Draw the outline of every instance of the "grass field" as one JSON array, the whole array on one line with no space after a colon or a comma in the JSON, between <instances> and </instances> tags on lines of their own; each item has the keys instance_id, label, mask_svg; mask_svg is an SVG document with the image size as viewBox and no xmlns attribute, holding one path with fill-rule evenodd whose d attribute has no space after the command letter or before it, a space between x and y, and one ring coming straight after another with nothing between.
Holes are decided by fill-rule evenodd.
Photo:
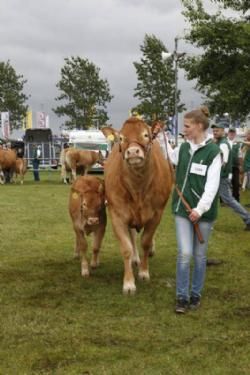
<instances>
[{"instance_id":1,"label":"grass field","mask_svg":"<svg viewBox=\"0 0 250 375\"><path fill-rule=\"evenodd\" d=\"M123 375L207 374L211 375L236 374L250 374L250 232L243 232L244 224L229 208L221 208L210 242L209 257L224 260L221 265L208 268L201 310L177 317L174 312L176 246L174 224L168 205L156 237L156 255L150 261L151 282L147 283L137 280L137 294L129 297L122 294L123 263L109 222L101 253L101 266L86 280L81 278L79 261L73 259L74 236L67 210L69 187L61 184L58 172L41 172L41 183L34 183L29 172L23 185L0 185L0 375L36 374ZM242 193L242 203L250 203L250 191Z\"/></svg>"}]
</instances>

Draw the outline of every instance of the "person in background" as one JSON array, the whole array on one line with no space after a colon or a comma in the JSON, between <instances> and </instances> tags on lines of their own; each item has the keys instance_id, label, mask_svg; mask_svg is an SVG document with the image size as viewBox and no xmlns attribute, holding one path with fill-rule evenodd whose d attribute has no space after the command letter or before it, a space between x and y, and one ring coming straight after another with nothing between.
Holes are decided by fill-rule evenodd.
<instances>
[{"instance_id":1,"label":"person in background","mask_svg":"<svg viewBox=\"0 0 250 375\"><path fill-rule=\"evenodd\" d=\"M250 188L250 129L248 129L246 133L246 138L243 142L242 152L243 156L243 172L244 174L242 186L242 190L245 191L246 188Z\"/></svg>"},{"instance_id":2,"label":"person in background","mask_svg":"<svg viewBox=\"0 0 250 375\"><path fill-rule=\"evenodd\" d=\"M240 202L240 160L241 154L240 147L240 143L236 141L236 134L237 136L236 130L234 127L230 127L228 131L227 138L228 142L231 147L232 153L232 177L231 181L232 185L232 194L235 199L239 202Z\"/></svg>"},{"instance_id":3,"label":"person in background","mask_svg":"<svg viewBox=\"0 0 250 375\"><path fill-rule=\"evenodd\" d=\"M175 312L179 314L185 313L188 308L195 310L200 306L201 295L205 281L206 267L206 256L209 237L215 220L217 216L217 211L218 191L220 180L221 161L219 148L207 134L207 130L209 126L209 112L207 107L203 107L184 114L184 127L183 131L186 141L174 149L167 143L168 156L176 167L176 184L183 195L191 207L191 212L187 212L187 210L176 190L173 191L172 211L175 216L176 232L177 242L178 248L176 278L176 301ZM203 237L204 243L200 243L197 233L194 229L194 223L198 223L201 232ZM192 257L194 262L191 284L190 281L190 271Z\"/></svg>"},{"instance_id":4,"label":"person in background","mask_svg":"<svg viewBox=\"0 0 250 375\"><path fill-rule=\"evenodd\" d=\"M34 145L33 148L32 159L33 171L34 181L40 181L39 169L41 154L41 150L40 146Z\"/></svg>"},{"instance_id":5,"label":"person in background","mask_svg":"<svg viewBox=\"0 0 250 375\"><path fill-rule=\"evenodd\" d=\"M245 224L245 230L250 232L250 213L233 197L231 189L231 184L229 176L232 171L232 151L227 139L225 136L224 127L222 123L212 125L214 139L220 149L221 153L222 165L219 192L220 197L224 203L235 211L241 217Z\"/></svg>"}]
</instances>

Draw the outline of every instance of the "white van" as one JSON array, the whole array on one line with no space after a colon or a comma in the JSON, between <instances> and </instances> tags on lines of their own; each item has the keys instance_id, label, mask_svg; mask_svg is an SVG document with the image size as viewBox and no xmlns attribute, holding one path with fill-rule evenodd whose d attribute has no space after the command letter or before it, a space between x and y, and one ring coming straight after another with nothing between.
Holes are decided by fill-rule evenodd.
<instances>
[{"instance_id":1,"label":"white van","mask_svg":"<svg viewBox=\"0 0 250 375\"><path fill-rule=\"evenodd\" d=\"M69 132L69 143L70 147L74 147L75 148L84 150L101 151L104 157L106 159L110 151L110 145L106 138L100 130L94 129L88 130L73 130ZM91 171L102 172L104 167L97 163L91 169Z\"/></svg>"}]
</instances>

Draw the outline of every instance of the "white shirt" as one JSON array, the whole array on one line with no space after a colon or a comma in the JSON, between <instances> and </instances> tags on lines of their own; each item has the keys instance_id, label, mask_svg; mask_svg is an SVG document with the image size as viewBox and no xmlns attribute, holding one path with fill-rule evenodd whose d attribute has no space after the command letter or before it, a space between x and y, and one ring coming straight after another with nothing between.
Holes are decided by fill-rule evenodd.
<instances>
[{"instance_id":1,"label":"white shirt","mask_svg":"<svg viewBox=\"0 0 250 375\"><path fill-rule=\"evenodd\" d=\"M219 188L220 181L221 163L221 157L219 153L214 159L208 169L207 174L207 179L205 184L204 191L196 207L193 208L200 216L209 210ZM178 165L180 147L176 147L174 150L167 142L168 145L167 150L167 154L174 165ZM191 155L199 148L204 146L209 137L207 137L202 143L198 144L188 141L190 145ZM227 157L228 160L228 154Z\"/></svg>"}]
</instances>

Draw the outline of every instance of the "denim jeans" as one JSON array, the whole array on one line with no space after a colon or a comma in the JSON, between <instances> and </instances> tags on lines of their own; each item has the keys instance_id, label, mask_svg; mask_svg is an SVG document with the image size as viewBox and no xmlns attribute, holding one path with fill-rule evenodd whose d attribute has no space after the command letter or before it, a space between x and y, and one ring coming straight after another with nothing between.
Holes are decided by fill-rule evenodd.
<instances>
[{"instance_id":1,"label":"denim jeans","mask_svg":"<svg viewBox=\"0 0 250 375\"><path fill-rule=\"evenodd\" d=\"M33 172L34 180L36 181L40 181L39 171L39 167L40 161L36 159L34 159L32 163L33 165Z\"/></svg>"},{"instance_id":2,"label":"denim jeans","mask_svg":"<svg viewBox=\"0 0 250 375\"><path fill-rule=\"evenodd\" d=\"M206 270L206 255L209 236L212 228L213 222L203 221L199 221L200 230L203 236L204 242L203 244L200 243L194 230L193 225L189 219L176 215L175 218L178 250L176 276L176 292L177 298L181 298L189 301L190 292L189 294L190 286L190 270L192 257L194 262L192 277L191 291L191 295L200 297L204 285Z\"/></svg>"},{"instance_id":3,"label":"denim jeans","mask_svg":"<svg viewBox=\"0 0 250 375\"><path fill-rule=\"evenodd\" d=\"M219 189L219 194L222 201L235 211L238 215L239 214L242 219L245 223L246 224L250 224L250 213L233 197L230 185L230 180L227 178L221 178Z\"/></svg>"}]
</instances>

